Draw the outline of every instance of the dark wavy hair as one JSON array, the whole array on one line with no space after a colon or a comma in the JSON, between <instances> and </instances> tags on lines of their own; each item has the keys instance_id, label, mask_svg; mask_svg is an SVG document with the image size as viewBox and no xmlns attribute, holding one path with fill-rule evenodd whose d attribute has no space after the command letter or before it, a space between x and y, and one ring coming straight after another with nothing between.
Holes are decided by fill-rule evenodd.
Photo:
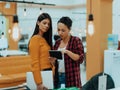
<instances>
[{"instance_id":1,"label":"dark wavy hair","mask_svg":"<svg viewBox=\"0 0 120 90\"><path fill-rule=\"evenodd\" d=\"M37 23L39 21L40 22L45 19L49 19L50 21L50 26L47 32L44 33L43 36L47 42L50 46L52 49L52 21L50 15L47 13L43 13L41 14L40 14L37 20L36 24L32 37L35 35L37 35L39 32L39 27Z\"/></svg>"},{"instance_id":2,"label":"dark wavy hair","mask_svg":"<svg viewBox=\"0 0 120 90\"><path fill-rule=\"evenodd\" d=\"M65 16L63 17L61 17L58 21L57 23L61 23L65 24L68 28L69 29L71 29L72 25L72 21L69 17Z\"/></svg>"}]
</instances>

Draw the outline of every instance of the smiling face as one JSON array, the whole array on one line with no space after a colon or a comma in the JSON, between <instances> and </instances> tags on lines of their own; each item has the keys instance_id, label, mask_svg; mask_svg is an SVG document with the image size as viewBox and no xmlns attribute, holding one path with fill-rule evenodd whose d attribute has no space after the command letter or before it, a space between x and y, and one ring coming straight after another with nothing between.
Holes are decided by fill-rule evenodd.
<instances>
[{"instance_id":1,"label":"smiling face","mask_svg":"<svg viewBox=\"0 0 120 90\"><path fill-rule=\"evenodd\" d=\"M50 27L50 20L49 19L45 19L40 22L38 21L37 23L39 27L39 32L42 36L45 32L47 32Z\"/></svg>"},{"instance_id":2,"label":"smiling face","mask_svg":"<svg viewBox=\"0 0 120 90\"><path fill-rule=\"evenodd\" d=\"M59 36L64 40L65 39L69 36L70 30L71 29L67 29L69 28L64 24L59 22L57 25L57 28Z\"/></svg>"}]
</instances>

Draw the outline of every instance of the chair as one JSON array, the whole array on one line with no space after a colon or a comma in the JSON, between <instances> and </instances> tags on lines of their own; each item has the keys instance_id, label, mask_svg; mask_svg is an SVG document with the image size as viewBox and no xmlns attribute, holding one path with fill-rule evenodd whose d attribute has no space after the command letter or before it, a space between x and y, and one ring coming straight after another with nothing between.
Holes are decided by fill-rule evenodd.
<instances>
[{"instance_id":1,"label":"chair","mask_svg":"<svg viewBox=\"0 0 120 90\"><path fill-rule=\"evenodd\" d=\"M98 90L98 82L99 76L103 75L103 73L99 73L95 75L87 82L87 83L82 86L82 90ZM107 75L107 81L106 88L109 89L115 88L114 82L111 76L107 74L105 72L105 75Z\"/></svg>"}]
</instances>

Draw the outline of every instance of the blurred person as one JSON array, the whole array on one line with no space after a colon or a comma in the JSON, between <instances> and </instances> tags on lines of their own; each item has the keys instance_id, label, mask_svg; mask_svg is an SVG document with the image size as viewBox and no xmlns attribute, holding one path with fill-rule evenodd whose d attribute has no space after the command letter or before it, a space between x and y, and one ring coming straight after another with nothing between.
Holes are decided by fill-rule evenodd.
<instances>
[{"instance_id":1,"label":"blurred person","mask_svg":"<svg viewBox=\"0 0 120 90\"><path fill-rule=\"evenodd\" d=\"M118 33L118 48L116 49L120 50L120 35Z\"/></svg>"},{"instance_id":2,"label":"blurred person","mask_svg":"<svg viewBox=\"0 0 120 90\"><path fill-rule=\"evenodd\" d=\"M118 41L118 50L120 50L120 41Z\"/></svg>"}]
</instances>

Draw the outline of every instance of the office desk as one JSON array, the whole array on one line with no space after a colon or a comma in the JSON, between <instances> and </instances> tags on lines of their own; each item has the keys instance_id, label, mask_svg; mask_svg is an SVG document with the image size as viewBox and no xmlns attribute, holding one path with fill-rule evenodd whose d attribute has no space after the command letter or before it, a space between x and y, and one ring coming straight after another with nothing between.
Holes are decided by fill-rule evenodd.
<instances>
[{"instance_id":1,"label":"office desk","mask_svg":"<svg viewBox=\"0 0 120 90\"><path fill-rule=\"evenodd\" d=\"M31 64L31 60L30 56L12 56L8 57L0 57L0 75L1 73L0 82L0 88L8 87L13 86L15 86L26 82L26 72L27 72L31 71L31 67L30 62Z\"/></svg>"},{"instance_id":2,"label":"office desk","mask_svg":"<svg viewBox=\"0 0 120 90\"><path fill-rule=\"evenodd\" d=\"M0 55L4 57L9 56L15 56L24 55L28 55L28 53L23 51L17 50L2 50L1 52L0 50Z\"/></svg>"}]
</instances>

